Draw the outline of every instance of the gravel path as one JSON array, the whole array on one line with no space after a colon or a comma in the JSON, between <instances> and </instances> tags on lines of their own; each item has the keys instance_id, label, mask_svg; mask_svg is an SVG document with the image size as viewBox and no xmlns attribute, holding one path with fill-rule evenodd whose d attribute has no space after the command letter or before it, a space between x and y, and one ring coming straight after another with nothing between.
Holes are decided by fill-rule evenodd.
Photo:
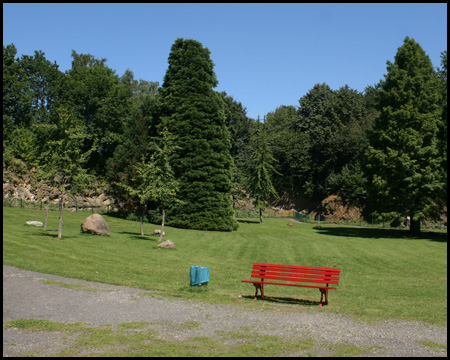
<instances>
[{"instance_id":1,"label":"gravel path","mask_svg":"<svg viewBox=\"0 0 450 360\"><path fill-rule=\"evenodd\" d=\"M310 308L299 311L287 311L274 307L269 310L262 310L234 305L213 304L160 297L157 293L134 288L97 283L23 270L3 265L3 321L18 319L43 319L64 323L84 322L90 326L98 326L107 324L116 325L127 322L138 321L180 324L197 322L200 326L183 327L175 326L170 333L165 330L164 334L174 340L185 341L194 336L202 336L213 337L216 330L238 331L244 327L258 333L283 336L310 337L323 344L349 344L356 347L375 347L365 356L426 356L447 356L447 351L433 349L422 344L418 341L429 341L443 344L447 344L447 327L408 321L385 321L373 323L356 322L349 316L321 312L319 308ZM58 353L67 346L64 335L56 332L22 330L15 328L3 329L3 356L16 356L29 351L35 351L39 357ZM43 283L49 280L82 285L84 289L69 288ZM292 353L291 356L301 356L301 353Z\"/></svg>"}]
</instances>

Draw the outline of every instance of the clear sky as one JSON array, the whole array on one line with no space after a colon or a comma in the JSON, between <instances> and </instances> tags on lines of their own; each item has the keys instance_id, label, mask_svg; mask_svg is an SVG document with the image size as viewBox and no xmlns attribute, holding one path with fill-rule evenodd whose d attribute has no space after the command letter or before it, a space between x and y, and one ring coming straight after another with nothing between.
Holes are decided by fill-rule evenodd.
<instances>
[{"instance_id":1,"label":"clear sky","mask_svg":"<svg viewBox=\"0 0 450 360\"><path fill-rule=\"evenodd\" d=\"M325 82L334 90L346 85L359 91L380 81L386 73L386 60L394 61L394 57L406 36L415 39L430 57L434 66L439 68L441 52L447 49L447 3L403 4L271 4L265 3L183 4L88 4L45 4L3 3L3 45L15 44L19 55L33 55L35 50L43 50L47 59L58 64L61 71L71 69L71 50L107 59L107 65L121 77L127 68L133 71L135 79L163 82L171 46L178 37L197 40L210 50L219 84L216 90L226 92L246 107L248 116L256 119L284 104L298 106L298 100L316 84Z\"/></svg>"}]
</instances>

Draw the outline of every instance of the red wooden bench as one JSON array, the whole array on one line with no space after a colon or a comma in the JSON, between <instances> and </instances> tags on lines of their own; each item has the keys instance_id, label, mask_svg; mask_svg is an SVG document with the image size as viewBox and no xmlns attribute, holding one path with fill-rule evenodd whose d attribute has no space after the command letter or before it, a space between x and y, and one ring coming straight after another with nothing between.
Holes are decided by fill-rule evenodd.
<instances>
[{"instance_id":1,"label":"red wooden bench","mask_svg":"<svg viewBox=\"0 0 450 360\"><path fill-rule=\"evenodd\" d=\"M270 264L254 263L252 268L251 277L260 280L241 280L244 282L253 283L256 289L254 301L257 299L258 289L261 291L261 298L264 298L264 285L275 285L294 286L314 288L318 288L321 293L320 304L325 294L325 304L328 304L328 290L337 288L328 286L339 284L339 278L341 269L324 268L297 266ZM279 280L276 282L273 280Z\"/></svg>"}]
</instances>

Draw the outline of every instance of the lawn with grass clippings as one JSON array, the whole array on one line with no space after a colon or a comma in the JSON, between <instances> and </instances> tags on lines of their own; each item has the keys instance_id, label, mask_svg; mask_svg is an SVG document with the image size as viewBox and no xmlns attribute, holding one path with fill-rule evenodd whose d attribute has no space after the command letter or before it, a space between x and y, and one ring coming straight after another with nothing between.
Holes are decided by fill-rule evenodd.
<instances>
[{"instance_id":1,"label":"lawn with grass clippings","mask_svg":"<svg viewBox=\"0 0 450 360\"><path fill-rule=\"evenodd\" d=\"M158 249L158 236L152 233L159 225L144 224L145 236L139 236L139 223L104 215L111 230L111 236L95 236L81 233L80 224L90 213L70 212L64 213L63 238L57 240L58 212L49 212L48 231L26 225L26 221L33 220L44 221L45 211L3 207L3 264L29 270L85 280L159 291L164 295L220 303L233 303L239 295L248 296L249 306L264 306L261 304L281 304L288 310L297 311L317 304L321 294L315 289L268 285L264 290L269 300L253 303L250 298L254 291L252 284L240 283L244 279L249 279L253 262L277 263L293 265L342 268L341 279L338 289L329 292L329 304L323 311L348 314L367 320L392 319L418 320L445 326L447 322L447 233L425 232L420 237L411 237L406 230L351 228L324 225L317 229L311 224L295 224L287 226L288 220L272 218L265 219L263 224L253 221L239 221L239 230L232 232L209 232L165 227L166 237L176 243L176 249ZM209 267L211 281L205 286L192 288L189 284L189 272L192 265Z\"/></svg>"}]
</instances>

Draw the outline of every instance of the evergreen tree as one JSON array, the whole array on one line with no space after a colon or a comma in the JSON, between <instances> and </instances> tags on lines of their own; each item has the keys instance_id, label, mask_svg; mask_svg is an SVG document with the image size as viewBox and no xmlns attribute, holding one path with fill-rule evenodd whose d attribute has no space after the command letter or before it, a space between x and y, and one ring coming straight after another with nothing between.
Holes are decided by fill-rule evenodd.
<instances>
[{"instance_id":1,"label":"evergreen tree","mask_svg":"<svg viewBox=\"0 0 450 360\"><path fill-rule=\"evenodd\" d=\"M231 136L231 148L230 153L233 159L232 172L232 188L233 208L235 211L238 200L242 200L246 198L245 187L246 180L245 165L250 155L249 144L250 133L254 121L246 116L247 109L239 102L234 100L232 96L228 96L225 91L220 93L224 102L225 121Z\"/></svg>"},{"instance_id":2,"label":"evergreen tree","mask_svg":"<svg viewBox=\"0 0 450 360\"><path fill-rule=\"evenodd\" d=\"M248 168L248 179L247 190L252 198L255 198L254 205L259 211L260 219L260 223L262 223L262 213L264 209L269 207L267 202L270 198L279 197L272 183L272 175L277 172L274 167L275 159L272 154L268 140L265 132L264 125L259 123L259 126L257 126L251 139L252 154Z\"/></svg>"},{"instance_id":3,"label":"evergreen tree","mask_svg":"<svg viewBox=\"0 0 450 360\"><path fill-rule=\"evenodd\" d=\"M438 125L438 146L440 154L441 160L442 158L441 170L443 174L444 183L447 184L447 49L441 53L441 64L442 68L438 72L438 76L441 82L441 89L442 113L441 120ZM447 199L447 185L444 190L441 194L441 197L439 202L441 207L446 209Z\"/></svg>"},{"instance_id":4,"label":"evergreen tree","mask_svg":"<svg viewBox=\"0 0 450 360\"><path fill-rule=\"evenodd\" d=\"M397 51L394 63L387 62L387 74L381 84L377 105L380 112L375 122L374 129L370 137L370 144L368 152L368 178L372 183L371 191L372 197L371 205L382 216L410 216L410 231L420 233L420 220L429 217L437 217L435 202L439 199L446 186L441 168L443 155L438 148L438 136L439 124L442 118L441 96L438 78L429 58L419 44L413 39L407 37Z\"/></svg>"},{"instance_id":5,"label":"evergreen tree","mask_svg":"<svg viewBox=\"0 0 450 360\"><path fill-rule=\"evenodd\" d=\"M177 149L171 159L175 176L179 182L179 197L183 202L173 204L168 211L170 218L169 224L184 228L231 231L237 227L231 206L231 171L232 159L230 155L230 136L225 121L223 99L213 88L218 84L210 56L210 51L196 40L178 38L172 46L169 58L169 64L159 96L159 122L175 136Z\"/></svg>"}]
</instances>

